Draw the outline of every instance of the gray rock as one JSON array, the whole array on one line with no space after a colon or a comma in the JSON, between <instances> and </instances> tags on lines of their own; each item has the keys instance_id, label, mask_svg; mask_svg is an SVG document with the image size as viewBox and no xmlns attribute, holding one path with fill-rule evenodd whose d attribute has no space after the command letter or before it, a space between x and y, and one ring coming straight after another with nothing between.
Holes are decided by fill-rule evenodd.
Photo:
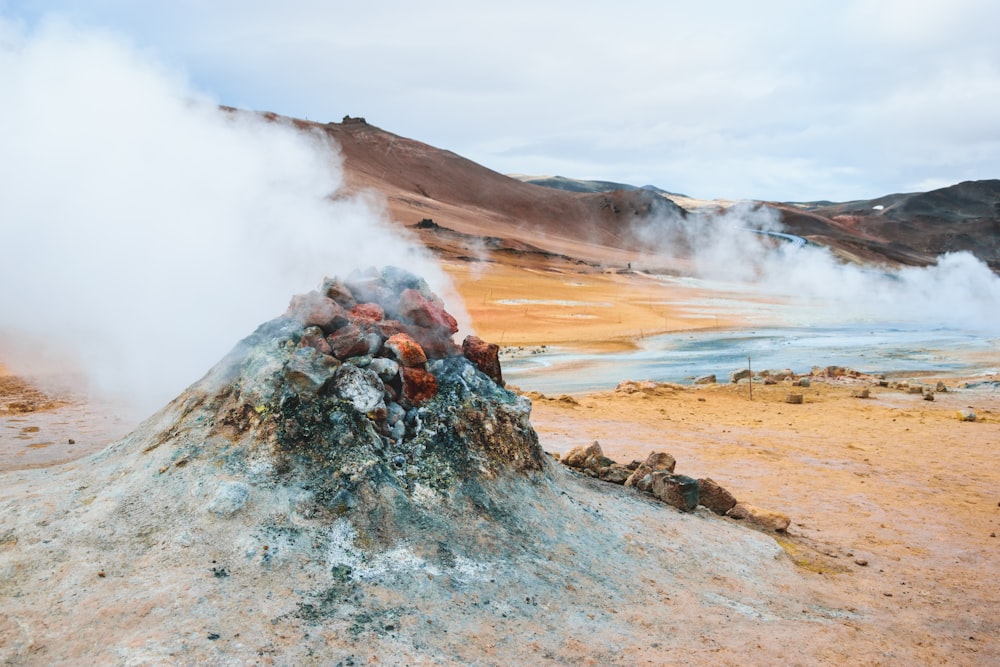
<instances>
[{"instance_id":1,"label":"gray rock","mask_svg":"<svg viewBox=\"0 0 1000 667\"><path fill-rule=\"evenodd\" d=\"M384 417L387 411L384 399L385 387L378 375L368 368L360 368L345 363L337 372L335 378L335 392L337 396L351 403L358 412L368 415L374 414Z\"/></svg>"},{"instance_id":2,"label":"gray rock","mask_svg":"<svg viewBox=\"0 0 1000 667\"><path fill-rule=\"evenodd\" d=\"M250 495L250 489L248 485L242 482L234 481L224 481L219 485L213 498L206 509L215 514L223 516L232 515L245 505Z\"/></svg>"},{"instance_id":3,"label":"gray rock","mask_svg":"<svg viewBox=\"0 0 1000 667\"><path fill-rule=\"evenodd\" d=\"M373 359L369 367L373 371L377 374L384 383L392 382L399 374L399 363L392 359L380 357Z\"/></svg>"},{"instance_id":4,"label":"gray rock","mask_svg":"<svg viewBox=\"0 0 1000 667\"><path fill-rule=\"evenodd\" d=\"M694 379L693 384L698 385L716 384L717 378L715 374L706 375L700 376Z\"/></svg>"},{"instance_id":5,"label":"gray rock","mask_svg":"<svg viewBox=\"0 0 1000 667\"><path fill-rule=\"evenodd\" d=\"M332 377L340 365L338 360L328 355L323 354L313 347L299 347L285 364L284 373L288 383L301 395L308 397L316 395Z\"/></svg>"},{"instance_id":6,"label":"gray rock","mask_svg":"<svg viewBox=\"0 0 1000 667\"><path fill-rule=\"evenodd\" d=\"M675 475L661 471L652 473L651 493L665 503L685 512L689 512L695 509L699 503L699 485L698 480L682 475Z\"/></svg>"},{"instance_id":7,"label":"gray rock","mask_svg":"<svg viewBox=\"0 0 1000 667\"><path fill-rule=\"evenodd\" d=\"M752 372L748 369L741 369L739 370L731 371L729 375L730 379L730 383L734 384L738 383L742 380L751 378Z\"/></svg>"}]
</instances>

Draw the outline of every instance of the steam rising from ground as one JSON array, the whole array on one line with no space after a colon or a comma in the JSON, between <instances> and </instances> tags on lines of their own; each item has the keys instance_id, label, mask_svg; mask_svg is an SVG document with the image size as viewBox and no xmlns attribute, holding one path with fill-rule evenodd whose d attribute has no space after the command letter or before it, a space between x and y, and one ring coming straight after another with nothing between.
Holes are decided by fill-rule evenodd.
<instances>
[{"instance_id":1,"label":"steam rising from ground","mask_svg":"<svg viewBox=\"0 0 1000 667\"><path fill-rule=\"evenodd\" d=\"M0 283L0 361L22 373L44 361L83 366L97 391L127 394L144 412L158 407L197 378L256 325L283 312L291 294L314 288L326 274L345 275L355 268L396 263L426 277L438 293L450 294L441 270L387 228L370 200L330 196L341 186L339 157L323 140L249 114L230 115L218 110L216 102L191 89L182 76L113 37L51 23L30 35L0 19L0 79L5 85L0 109Z\"/></svg>"},{"instance_id":2,"label":"steam rising from ground","mask_svg":"<svg viewBox=\"0 0 1000 667\"><path fill-rule=\"evenodd\" d=\"M811 316L803 309L804 321L792 323L806 325L818 320L828 323L874 322L923 327L945 327L977 332L987 336L1000 336L1000 277L967 251L942 255L932 267L890 269L842 263L826 248L798 243L780 237L782 229L775 210L742 203L719 214L694 213L686 219L664 218L635 231L644 243L656 249L657 255L672 261L687 257L694 276L748 285L763 293L789 297L813 308Z\"/></svg>"}]
</instances>

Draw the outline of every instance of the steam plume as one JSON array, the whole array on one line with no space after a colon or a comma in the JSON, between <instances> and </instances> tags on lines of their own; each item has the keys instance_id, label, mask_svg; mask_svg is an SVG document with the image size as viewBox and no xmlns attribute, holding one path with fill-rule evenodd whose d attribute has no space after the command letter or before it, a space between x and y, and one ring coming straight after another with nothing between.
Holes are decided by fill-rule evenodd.
<instances>
[{"instance_id":1,"label":"steam plume","mask_svg":"<svg viewBox=\"0 0 1000 667\"><path fill-rule=\"evenodd\" d=\"M22 373L46 359L65 368L83 366L97 391L128 395L146 412L159 406L197 378L256 325L282 312L291 294L314 288L326 274L346 275L354 268L397 263L423 275L439 293L450 294L442 271L386 226L373 200L332 196L341 185L340 162L334 146L286 126L248 114L227 114L175 72L114 37L51 22L29 35L0 18L0 80L4 81L4 102L0 106L0 286L0 361Z\"/></svg>"},{"instance_id":2,"label":"steam plume","mask_svg":"<svg viewBox=\"0 0 1000 667\"><path fill-rule=\"evenodd\" d=\"M987 336L1000 336L1000 278L981 261L966 251L939 256L936 264L928 267L883 268L843 263L825 248L786 242L774 236L783 232L775 210L743 204L732 207L720 215L694 214L683 220L677 217L663 218L634 232L660 256L673 262L688 256L692 273L698 277L751 284L763 293L783 296L817 307L798 324L808 324L817 318L829 323L875 322L922 327L946 327L977 332Z\"/></svg>"}]
</instances>

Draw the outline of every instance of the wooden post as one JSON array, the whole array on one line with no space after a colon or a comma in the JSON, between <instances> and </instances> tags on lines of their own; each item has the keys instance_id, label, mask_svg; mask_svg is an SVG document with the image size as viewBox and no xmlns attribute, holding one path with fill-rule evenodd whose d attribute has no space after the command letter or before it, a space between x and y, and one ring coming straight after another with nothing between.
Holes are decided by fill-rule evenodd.
<instances>
[{"instance_id":1,"label":"wooden post","mask_svg":"<svg viewBox=\"0 0 1000 667\"><path fill-rule=\"evenodd\" d=\"M752 357L748 356L748 371L749 375L748 379L749 383L748 385L749 389L749 400L752 401L752 384L753 376L751 366L751 358Z\"/></svg>"}]
</instances>

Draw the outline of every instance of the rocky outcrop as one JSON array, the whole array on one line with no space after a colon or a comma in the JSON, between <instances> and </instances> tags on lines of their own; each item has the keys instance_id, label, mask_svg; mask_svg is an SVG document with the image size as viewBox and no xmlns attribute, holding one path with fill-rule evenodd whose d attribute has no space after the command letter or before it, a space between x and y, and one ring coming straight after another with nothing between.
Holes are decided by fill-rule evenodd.
<instances>
[{"instance_id":1,"label":"rocky outcrop","mask_svg":"<svg viewBox=\"0 0 1000 667\"><path fill-rule=\"evenodd\" d=\"M633 488L683 512L690 512L700 505L721 516L744 521L753 527L767 531L784 532L790 524L790 519L784 514L761 509L746 503L739 503L732 493L710 478L696 479L675 473L676 461L668 452L651 452L644 461L634 461L627 465L617 463L605 456L599 442L595 441L591 445L572 448L565 455L555 458L564 465L604 481Z\"/></svg>"}]
</instances>

